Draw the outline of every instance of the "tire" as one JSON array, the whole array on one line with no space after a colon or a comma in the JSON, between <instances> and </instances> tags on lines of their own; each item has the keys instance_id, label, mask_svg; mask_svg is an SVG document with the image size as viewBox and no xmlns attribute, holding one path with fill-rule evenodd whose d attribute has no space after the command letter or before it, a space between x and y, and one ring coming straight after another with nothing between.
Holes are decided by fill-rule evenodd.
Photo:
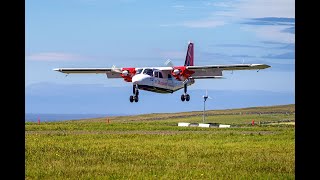
<instances>
[{"instance_id":1,"label":"tire","mask_svg":"<svg viewBox=\"0 0 320 180\"><path fill-rule=\"evenodd\" d=\"M186 101L189 101L190 99L190 95L188 93L186 96Z\"/></svg>"},{"instance_id":2,"label":"tire","mask_svg":"<svg viewBox=\"0 0 320 180\"><path fill-rule=\"evenodd\" d=\"M138 96L135 96L134 101L137 102L138 102L139 99Z\"/></svg>"},{"instance_id":3,"label":"tire","mask_svg":"<svg viewBox=\"0 0 320 180\"><path fill-rule=\"evenodd\" d=\"M181 97L181 101L185 101L185 97L182 93Z\"/></svg>"},{"instance_id":4,"label":"tire","mask_svg":"<svg viewBox=\"0 0 320 180\"><path fill-rule=\"evenodd\" d=\"M134 100L132 94L130 97L130 102L132 103Z\"/></svg>"}]
</instances>

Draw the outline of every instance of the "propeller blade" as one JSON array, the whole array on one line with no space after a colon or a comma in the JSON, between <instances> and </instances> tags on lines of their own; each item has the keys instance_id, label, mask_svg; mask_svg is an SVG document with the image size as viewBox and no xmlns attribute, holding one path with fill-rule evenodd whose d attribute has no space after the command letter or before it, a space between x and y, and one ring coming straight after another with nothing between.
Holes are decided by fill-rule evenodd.
<instances>
[{"instance_id":1,"label":"propeller blade","mask_svg":"<svg viewBox=\"0 0 320 180\"><path fill-rule=\"evenodd\" d=\"M118 73L122 73L122 72L120 68L116 68L116 66L114 64L111 69L111 71Z\"/></svg>"},{"instance_id":2,"label":"propeller blade","mask_svg":"<svg viewBox=\"0 0 320 180\"><path fill-rule=\"evenodd\" d=\"M174 67L174 66L170 59L168 59L164 64L169 67Z\"/></svg>"}]
</instances>

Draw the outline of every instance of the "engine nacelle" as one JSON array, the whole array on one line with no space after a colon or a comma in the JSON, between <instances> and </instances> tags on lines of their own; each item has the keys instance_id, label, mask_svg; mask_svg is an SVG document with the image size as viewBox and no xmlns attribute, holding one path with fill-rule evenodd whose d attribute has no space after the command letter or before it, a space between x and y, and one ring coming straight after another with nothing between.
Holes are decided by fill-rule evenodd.
<instances>
[{"instance_id":1,"label":"engine nacelle","mask_svg":"<svg viewBox=\"0 0 320 180\"><path fill-rule=\"evenodd\" d=\"M125 81L128 82L132 82L132 78L136 73L135 68L122 68L122 70L121 77L124 78Z\"/></svg>"},{"instance_id":2,"label":"engine nacelle","mask_svg":"<svg viewBox=\"0 0 320 180\"><path fill-rule=\"evenodd\" d=\"M122 70L122 75L124 76L128 76L129 74L128 70L124 70L123 72Z\"/></svg>"},{"instance_id":3,"label":"engine nacelle","mask_svg":"<svg viewBox=\"0 0 320 180\"><path fill-rule=\"evenodd\" d=\"M182 71L179 69L174 69L173 72L175 75L180 75L178 74Z\"/></svg>"},{"instance_id":4,"label":"engine nacelle","mask_svg":"<svg viewBox=\"0 0 320 180\"><path fill-rule=\"evenodd\" d=\"M189 78L194 72L195 71L191 71L185 68L187 67L184 66L178 66L173 68L175 69L171 72L172 76L174 76L177 80L184 81L184 80Z\"/></svg>"}]
</instances>

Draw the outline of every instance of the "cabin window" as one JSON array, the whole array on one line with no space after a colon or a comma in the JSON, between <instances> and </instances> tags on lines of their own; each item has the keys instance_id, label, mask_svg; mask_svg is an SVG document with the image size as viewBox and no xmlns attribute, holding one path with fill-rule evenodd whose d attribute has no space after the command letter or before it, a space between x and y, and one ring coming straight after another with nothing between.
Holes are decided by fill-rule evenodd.
<instances>
[{"instance_id":1,"label":"cabin window","mask_svg":"<svg viewBox=\"0 0 320 180\"><path fill-rule=\"evenodd\" d=\"M154 72L154 77L158 77L158 72Z\"/></svg>"},{"instance_id":2,"label":"cabin window","mask_svg":"<svg viewBox=\"0 0 320 180\"><path fill-rule=\"evenodd\" d=\"M153 76L153 70L151 69L144 69L143 74L147 74L151 76Z\"/></svg>"},{"instance_id":3,"label":"cabin window","mask_svg":"<svg viewBox=\"0 0 320 180\"><path fill-rule=\"evenodd\" d=\"M170 73L169 75L168 73L168 79L171 79L172 78Z\"/></svg>"},{"instance_id":4,"label":"cabin window","mask_svg":"<svg viewBox=\"0 0 320 180\"><path fill-rule=\"evenodd\" d=\"M159 73L159 77L158 75L159 78L163 78L162 73L161 72L157 72Z\"/></svg>"}]
</instances>

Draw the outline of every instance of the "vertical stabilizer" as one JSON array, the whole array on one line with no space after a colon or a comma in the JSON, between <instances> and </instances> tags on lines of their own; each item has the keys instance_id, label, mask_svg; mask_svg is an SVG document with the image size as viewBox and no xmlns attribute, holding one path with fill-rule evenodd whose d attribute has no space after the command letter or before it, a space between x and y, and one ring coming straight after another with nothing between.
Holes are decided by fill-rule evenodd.
<instances>
[{"instance_id":1,"label":"vertical stabilizer","mask_svg":"<svg viewBox=\"0 0 320 180\"><path fill-rule=\"evenodd\" d=\"M194 66L194 44L191 42L189 42L188 45L187 53L186 56L184 66Z\"/></svg>"}]
</instances>

